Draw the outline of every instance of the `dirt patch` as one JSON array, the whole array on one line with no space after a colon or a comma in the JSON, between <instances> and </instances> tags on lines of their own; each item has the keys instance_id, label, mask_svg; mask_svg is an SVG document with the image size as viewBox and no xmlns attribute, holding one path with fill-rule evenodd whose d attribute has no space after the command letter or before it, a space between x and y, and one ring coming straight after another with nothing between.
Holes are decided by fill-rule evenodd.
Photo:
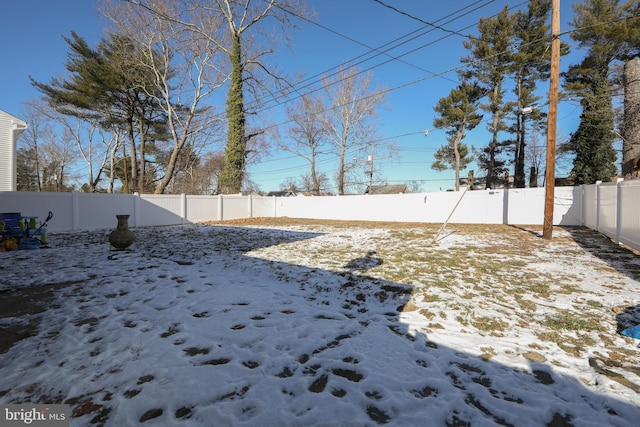
<instances>
[{"instance_id":1,"label":"dirt patch","mask_svg":"<svg viewBox=\"0 0 640 427\"><path fill-rule=\"evenodd\" d=\"M252 226L325 226L337 228L348 228L383 229L393 230L396 229L407 229L422 228L435 232L439 230L442 224L438 223L402 222L380 221L340 220L310 219L283 217L258 217L252 218L205 222L202 224L211 225ZM505 233L507 229L511 233L518 231L527 231L536 235L538 228L542 233L542 227L533 225L529 226L524 225L516 227L510 225L492 224L449 224L446 228L450 231L459 230L468 233L478 232L487 233Z\"/></svg>"},{"instance_id":2,"label":"dirt patch","mask_svg":"<svg viewBox=\"0 0 640 427\"><path fill-rule=\"evenodd\" d=\"M51 284L18 289L8 290L0 292L0 319L4 319L15 318L15 321L7 320L0 328L0 354L4 353L8 350L17 342L23 339L36 335L41 319L40 313L42 313L55 304L56 294L57 290L79 283L77 282L65 282L63 283ZM23 317L27 320L19 321L19 317Z\"/></svg>"}]
</instances>

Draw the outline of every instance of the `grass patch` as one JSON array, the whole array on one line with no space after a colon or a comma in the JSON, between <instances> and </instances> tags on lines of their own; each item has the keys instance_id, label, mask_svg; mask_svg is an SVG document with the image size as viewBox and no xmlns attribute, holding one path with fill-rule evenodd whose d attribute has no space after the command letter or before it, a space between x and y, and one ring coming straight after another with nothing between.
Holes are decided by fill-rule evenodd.
<instances>
[{"instance_id":1,"label":"grass patch","mask_svg":"<svg viewBox=\"0 0 640 427\"><path fill-rule=\"evenodd\" d=\"M548 315L543 322L544 325L554 330L581 331L596 331L600 329L600 325L598 321L591 319L582 317L582 313L575 314L567 313L560 313L555 315Z\"/></svg>"},{"instance_id":2,"label":"grass patch","mask_svg":"<svg viewBox=\"0 0 640 427\"><path fill-rule=\"evenodd\" d=\"M594 300L589 300L584 303L589 307L594 308L603 308L603 304L601 302Z\"/></svg>"},{"instance_id":3,"label":"grass patch","mask_svg":"<svg viewBox=\"0 0 640 427\"><path fill-rule=\"evenodd\" d=\"M492 317L479 317L471 320L471 325L481 331L488 332L504 332L509 324L500 319Z\"/></svg>"},{"instance_id":4,"label":"grass patch","mask_svg":"<svg viewBox=\"0 0 640 427\"><path fill-rule=\"evenodd\" d=\"M596 233L588 230L577 233L574 229L560 230L552 245L539 238L537 227L524 227L476 225L456 225L450 227L450 233L433 245L431 241L440 224L409 224L303 220L304 224L331 227L322 229L337 238L328 245L313 245L313 239L282 245L282 252L270 259L287 263L289 251L304 252L308 265L344 272L346 264L369 250L375 250L382 263L361 274L395 283L410 285L411 300L405 303L403 310L419 313L434 332L454 319L463 327L451 333L469 333L471 327L487 336L512 334L511 325L516 330L527 329L539 337L541 351L552 344L572 355L580 355L588 348L599 344L614 352L623 339L603 319L607 314L616 321L596 295L602 292L613 294L628 289L628 278L636 280L637 276L628 272L640 272L636 256L619 257L603 263L607 255L619 253L620 249L608 240L598 238L597 243L584 243ZM617 274L606 280L590 280L588 286L600 288L591 294L585 290L585 275L570 268L573 263L588 263L596 252L598 262L592 267L604 275ZM575 300L568 310L547 312L551 297L560 296L566 300L575 296ZM355 244L353 230L375 228L382 230L364 242ZM410 294L390 288L389 293L405 298ZM482 348L481 353L488 359L494 356L492 350ZM282 225L296 225L296 219L281 219Z\"/></svg>"},{"instance_id":5,"label":"grass patch","mask_svg":"<svg viewBox=\"0 0 640 427\"><path fill-rule=\"evenodd\" d=\"M526 299L525 299L520 295L515 295L514 297L520 308L528 312L535 312L537 309L537 305L533 301Z\"/></svg>"},{"instance_id":6,"label":"grass patch","mask_svg":"<svg viewBox=\"0 0 640 427\"><path fill-rule=\"evenodd\" d=\"M430 311L425 309L421 309L419 312L422 316L429 320L433 319L435 317L435 313L431 312Z\"/></svg>"}]
</instances>

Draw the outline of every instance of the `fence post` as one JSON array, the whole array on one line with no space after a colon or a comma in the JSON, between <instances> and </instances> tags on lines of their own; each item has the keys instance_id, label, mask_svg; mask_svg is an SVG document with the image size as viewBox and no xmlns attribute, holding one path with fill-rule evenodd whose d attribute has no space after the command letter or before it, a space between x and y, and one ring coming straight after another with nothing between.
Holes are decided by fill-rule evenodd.
<instances>
[{"instance_id":1,"label":"fence post","mask_svg":"<svg viewBox=\"0 0 640 427\"><path fill-rule=\"evenodd\" d=\"M623 181L622 177L617 179L616 186L616 224L615 243L620 245L620 236L622 220L622 194L621 185Z\"/></svg>"},{"instance_id":2,"label":"fence post","mask_svg":"<svg viewBox=\"0 0 640 427\"><path fill-rule=\"evenodd\" d=\"M79 192L75 191L73 192L72 193L72 229L73 231L78 230L80 217L79 216Z\"/></svg>"},{"instance_id":3,"label":"fence post","mask_svg":"<svg viewBox=\"0 0 640 427\"><path fill-rule=\"evenodd\" d=\"M253 218L253 211L252 207L253 201L252 195L253 194L249 193L248 198L248 216L249 218Z\"/></svg>"},{"instance_id":4,"label":"fence post","mask_svg":"<svg viewBox=\"0 0 640 427\"><path fill-rule=\"evenodd\" d=\"M140 222L139 217L141 213L140 205L141 197L140 193L136 192L134 192L132 196L133 196L133 222L132 227L137 227Z\"/></svg>"},{"instance_id":5,"label":"fence post","mask_svg":"<svg viewBox=\"0 0 640 427\"><path fill-rule=\"evenodd\" d=\"M602 181L596 181L595 186L596 184L596 207L595 205L596 211L596 231L600 232L600 207L601 203L600 190L600 186L602 183Z\"/></svg>"},{"instance_id":6,"label":"fence post","mask_svg":"<svg viewBox=\"0 0 640 427\"><path fill-rule=\"evenodd\" d=\"M273 205L273 218L277 218L277 199L275 195L273 197L272 195Z\"/></svg>"},{"instance_id":7,"label":"fence post","mask_svg":"<svg viewBox=\"0 0 640 427\"><path fill-rule=\"evenodd\" d=\"M218 213L217 211L218 220L221 221L223 220L223 198L222 194L219 194L218 197Z\"/></svg>"},{"instance_id":8,"label":"fence post","mask_svg":"<svg viewBox=\"0 0 640 427\"><path fill-rule=\"evenodd\" d=\"M187 213L188 215L187 208L187 200L186 195L185 193L181 193L181 209L182 225L184 225L187 221Z\"/></svg>"},{"instance_id":9,"label":"fence post","mask_svg":"<svg viewBox=\"0 0 640 427\"><path fill-rule=\"evenodd\" d=\"M586 194L586 184L583 184L580 186L581 190L581 221L581 226L586 226L587 205Z\"/></svg>"}]
</instances>

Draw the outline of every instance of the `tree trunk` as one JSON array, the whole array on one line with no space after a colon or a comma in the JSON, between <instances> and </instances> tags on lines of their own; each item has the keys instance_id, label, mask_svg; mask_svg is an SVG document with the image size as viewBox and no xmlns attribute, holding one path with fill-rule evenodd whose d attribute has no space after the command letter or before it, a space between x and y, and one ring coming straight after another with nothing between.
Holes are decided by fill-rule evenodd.
<instances>
[{"instance_id":1,"label":"tree trunk","mask_svg":"<svg viewBox=\"0 0 640 427\"><path fill-rule=\"evenodd\" d=\"M525 188L525 151L526 145L525 141L526 133L526 121L524 116L520 114L520 123L519 138L520 138L518 150L518 156L516 159L514 174L514 188Z\"/></svg>"},{"instance_id":2,"label":"tree trunk","mask_svg":"<svg viewBox=\"0 0 640 427\"><path fill-rule=\"evenodd\" d=\"M518 71L517 82L518 111L516 117L516 144L514 156L514 187L519 188L525 188L525 182L525 119L521 100L522 98L522 82L521 71Z\"/></svg>"},{"instance_id":3,"label":"tree trunk","mask_svg":"<svg viewBox=\"0 0 640 427\"><path fill-rule=\"evenodd\" d=\"M130 184L136 185L137 181L137 157L135 135L134 131L133 122L129 121L128 125L129 137L131 152L131 171L130 182L128 177L126 174L127 164L126 153L124 156L124 160L125 164L124 169L125 179L123 191L126 194L132 193L138 190L135 188L131 188ZM123 144L123 154L125 149Z\"/></svg>"},{"instance_id":4,"label":"tree trunk","mask_svg":"<svg viewBox=\"0 0 640 427\"><path fill-rule=\"evenodd\" d=\"M167 167L165 175L156 186L154 190L154 194L163 194L171 182L173 182L173 176L175 173L176 165L178 161L179 153L180 151L177 149L173 149L171 153Z\"/></svg>"},{"instance_id":5,"label":"tree trunk","mask_svg":"<svg viewBox=\"0 0 640 427\"><path fill-rule=\"evenodd\" d=\"M499 120L499 113L495 112L493 115L492 134L492 139L489 146L489 167L487 171L486 184L486 189L490 189L494 188L495 183L497 179L496 168L496 152L498 148L498 132L497 128Z\"/></svg>"},{"instance_id":6,"label":"tree trunk","mask_svg":"<svg viewBox=\"0 0 640 427\"><path fill-rule=\"evenodd\" d=\"M337 178L337 190L338 195L344 195L344 187L345 165L345 147L344 144L341 148L340 156L338 173Z\"/></svg>"},{"instance_id":7,"label":"tree trunk","mask_svg":"<svg viewBox=\"0 0 640 427\"><path fill-rule=\"evenodd\" d=\"M143 122L141 118L138 123L139 131L139 164L137 167L138 174L137 191L142 194L146 192L146 171L145 162L146 140L145 124Z\"/></svg>"},{"instance_id":8,"label":"tree trunk","mask_svg":"<svg viewBox=\"0 0 640 427\"><path fill-rule=\"evenodd\" d=\"M463 131L459 131L456 136L454 143L455 167L455 190L458 191L460 190L460 153L458 148L459 144L463 137Z\"/></svg>"},{"instance_id":9,"label":"tree trunk","mask_svg":"<svg viewBox=\"0 0 640 427\"><path fill-rule=\"evenodd\" d=\"M623 135L622 173L624 179L639 179L640 155L640 58L636 58L626 63L624 69L624 86L625 90L624 101L624 127L622 131Z\"/></svg>"},{"instance_id":10,"label":"tree trunk","mask_svg":"<svg viewBox=\"0 0 640 427\"><path fill-rule=\"evenodd\" d=\"M315 166L315 151L312 146L311 151L311 168L312 190L312 194L317 195L321 194L320 193L320 187L319 183Z\"/></svg>"}]
</instances>

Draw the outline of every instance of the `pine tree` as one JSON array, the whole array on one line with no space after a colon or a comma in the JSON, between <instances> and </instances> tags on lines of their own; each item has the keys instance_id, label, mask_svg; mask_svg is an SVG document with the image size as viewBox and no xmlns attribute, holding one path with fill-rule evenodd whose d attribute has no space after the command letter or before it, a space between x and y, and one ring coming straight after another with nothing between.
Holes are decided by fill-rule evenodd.
<instances>
[{"instance_id":1,"label":"pine tree","mask_svg":"<svg viewBox=\"0 0 640 427\"><path fill-rule=\"evenodd\" d=\"M440 99L434 109L438 115L434 122L434 126L439 129L446 129L448 144L441 147L435 154L436 161L431 166L435 170L455 169L455 190L459 191L460 170L465 168L473 160L466 145L461 143L467 132L475 128L482 119L482 115L478 113L478 103L484 94L484 90L476 84L463 82L451 91L449 95Z\"/></svg>"},{"instance_id":2,"label":"pine tree","mask_svg":"<svg viewBox=\"0 0 640 427\"><path fill-rule=\"evenodd\" d=\"M500 133L508 130L504 119L511 107L510 103L504 102L504 81L508 73L511 60L510 42L513 31L513 21L506 6L496 17L481 19L478 25L479 37L470 36L468 41L462 43L471 52L471 56L462 58L462 62L468 64L469 68L464 73L464 77L476 79L486 90L487 102L481 105L482 109L490 114L490 121L487 126L492 138L486 148L479 153L478 160L480 167L486 171L486 187L491 189L506 170L505 163L500 157L505 148L511 141L500 141Z\"/></svg>"},{"instance_id":3,"label":"pine tree","mask_svg":"<svg viewBox=\"0 0 640 427\"><path fill-rule=\"evenodd\" d=\"M69 75L68 79L54 78L48 85L31 79L32 84L42 93L46 101L60 113L71 116L98 120L105 129L116 126L129 136L131 161L130 181L125 179L125 192L144 191L145 171L145 146L148 139L160 140L165 138L164 119L159 107L144 90L152 90L154 78L140 62L133 59L140 56L133 41L124 37L113 36L100 42L97 49L92 49L81 36L72 31L70 38L64 38L71 50L66 65Z\"/></svg>"},{"instance_id":4,"label":"pine tree","mask_svg":"<svg viewBox=\"0 0 640 427\"><path fill-rule=\"evenodd\" d=\"M583 109L578 128L572 135L568 143L561 149L575 153L573 168L571 174L576 184L592 184L598 181L609 182L616 174L616 154L612 144L614 139L613 129L614 123L612 100L607 72L608 66L595 72L596 68L588 66L592 63L592 58L588 57L583 61L582 67L572 67L570 80L574 88L581 87L581 105Z\"/></svg>"},{"instance_id":5,"label":"pine tree","mask_svg":"<svg viewBox=\"0 0 640 427\"><path fill-rule=\"evenodd\" d=\"M624 30L624 9L618 5L618 0L588 0L583 3L574 4L574 25L577 29L572 34L572 38L579 42L579 46L588 50L587 55L580 64L571 66L565 76L565 89L581 98L582 112L578 129L572 134L569 142L560 149L575 153L572 175L576 184L592 184L599 180L608 181L616 174L616 155L613 145L614 137L614 118L611 87L609 79L611 62L620 54L623 43L619 42L619 32Z\"/></svg>"},{"instance_id":6,"label":"pine tree","mask_svg":"<svg viewBox=\"0 0 640 427\"><path fill-rule=\"evenodd\" d=\"M515 85L514 92L516 96L515 115L516 121L511 130L515 134L514 157L514 188L525 188L525 154L527 130L527 122L531 122L533 126L539 126L545 115L535 108L535 104L542 98L535 94L538 81L548 79L549 73L550 52L548 48L548 35L550 30L547 22L550 14L551 0L530 0L527 10L517 12L513 14L515 51L511 58Z\"/></svg>"}]
</instances>

